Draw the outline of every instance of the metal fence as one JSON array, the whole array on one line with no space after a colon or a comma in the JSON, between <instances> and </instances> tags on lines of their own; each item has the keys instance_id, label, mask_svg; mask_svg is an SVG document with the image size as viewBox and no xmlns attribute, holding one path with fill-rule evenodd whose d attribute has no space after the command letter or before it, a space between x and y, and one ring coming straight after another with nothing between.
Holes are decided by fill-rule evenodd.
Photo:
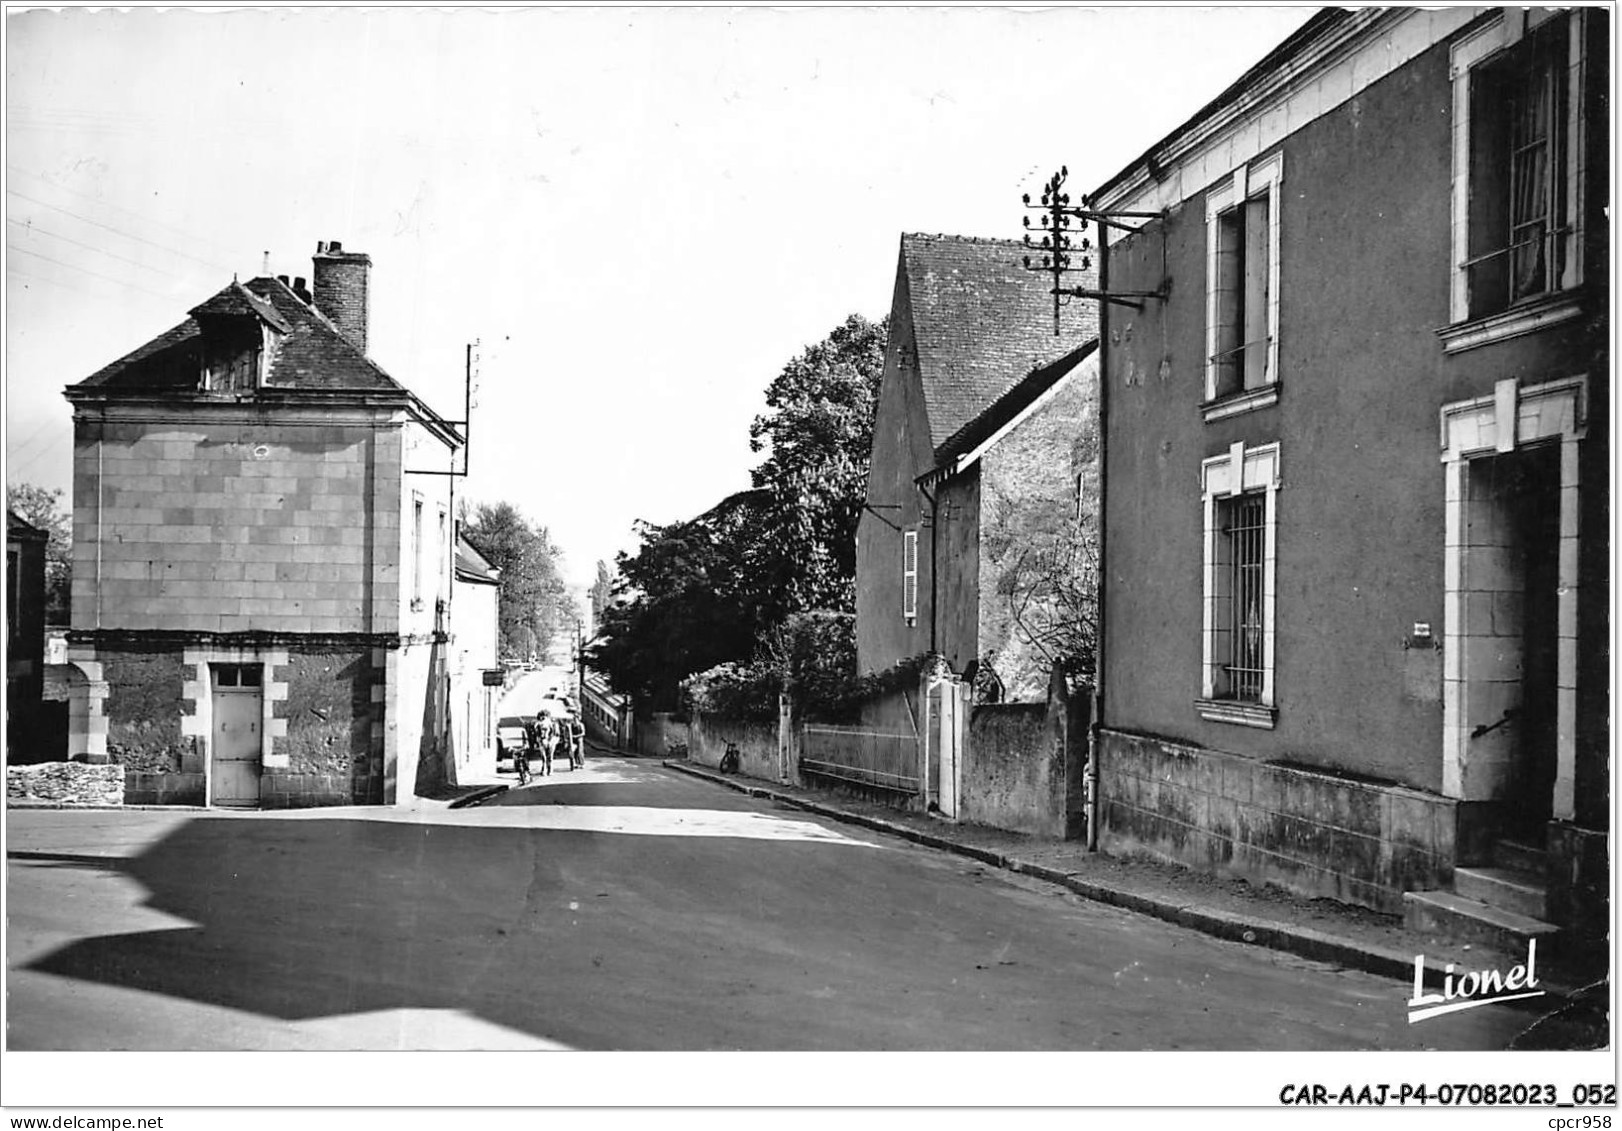
<instances>
[{"instance_id":1,"label":"metal fence","mask_svg":"<svg viewBox=\"0 0 1622 1131\"><path fill-rule=\"evenodd\" d=\"M803 728L799 765L802 772L913 794L921 792L918 772L919 746L916 734L875 731L851 726L807 725Z\"/></svg>"}]
</instances>

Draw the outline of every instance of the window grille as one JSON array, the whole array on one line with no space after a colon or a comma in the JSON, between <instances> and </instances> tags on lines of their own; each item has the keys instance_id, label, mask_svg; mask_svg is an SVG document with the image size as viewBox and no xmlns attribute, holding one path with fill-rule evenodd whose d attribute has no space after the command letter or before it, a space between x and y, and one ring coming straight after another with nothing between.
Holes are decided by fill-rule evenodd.
<instances>
[{"instance_id":1,"label":"window grille","mask_svg":"<svg viewBox=\"0 0 1622 1131\"><path fill-rule=\"evenodd\" d=\"M1244 495L1225 504L1226 522L1222 531L1227 544L1229 567L1229 587L1231 624L1229 657L1224 669L1228 677L1229 698L1249 702L1259 702L1262 696L1264 668L1264 600L1265 498L1260 495Z\"/></svg>"}]
</instances>

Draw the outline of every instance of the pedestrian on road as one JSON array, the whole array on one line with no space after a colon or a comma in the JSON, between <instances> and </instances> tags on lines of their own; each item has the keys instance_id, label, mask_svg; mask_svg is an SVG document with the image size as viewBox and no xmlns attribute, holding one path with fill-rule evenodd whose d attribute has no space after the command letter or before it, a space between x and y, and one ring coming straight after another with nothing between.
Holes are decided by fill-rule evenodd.
<instances>
[{"instance_id":1,"label":"pedestrian on road","mask_svg":"<svg viewBox=\"0 0 1622 1131\"><path fill-rule=\"evenodd\" d=\"M570 739L567 715L560 715L554 722L553 755L567 761L573 770L573 760L570 751Z\"/></svg>"},{"instance_id":2,"label":"pedestrian on road","mask_svg":"<svg viewBox=\"0 0 1622 1131\"><path fill-rule=\"evenodd\" d=\"M549 713L543 710L535 719L534 728L534 739L536 748L541 760L541 776L550 776L552 772L553 754L557 732L556 726Z\"/></svg>"},{"instance_id":3,"label":"pedestrian on road","mask_svg":"<svg viewBox=\"0 0 1622 1131\"><path fill-rule=\"evenodd\" d=\"M579 714L572 713L568 716L567 723L570 744L571 770L583 768L584 758L584 743L585 729Z\"/></svg>"}]
</instances>

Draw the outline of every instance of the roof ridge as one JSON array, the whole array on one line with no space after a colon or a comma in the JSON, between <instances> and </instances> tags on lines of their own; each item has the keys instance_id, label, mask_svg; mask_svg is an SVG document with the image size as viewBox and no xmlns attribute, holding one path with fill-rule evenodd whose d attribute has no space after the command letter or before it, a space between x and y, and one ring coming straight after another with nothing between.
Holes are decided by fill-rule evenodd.
<instances>
[{"instance_id":1,"label":"roof ridge","mask_svg":"<svg viewBox=\"0 0 1622 1131\"><path fill-rule=\"evenodd\" d=\"M1018 247L1024 246L1022 240L1009 238L959 235L948 233L902 232L902 240L919 239L947 241L958 243Z\"/></svg>"}]
</instances>

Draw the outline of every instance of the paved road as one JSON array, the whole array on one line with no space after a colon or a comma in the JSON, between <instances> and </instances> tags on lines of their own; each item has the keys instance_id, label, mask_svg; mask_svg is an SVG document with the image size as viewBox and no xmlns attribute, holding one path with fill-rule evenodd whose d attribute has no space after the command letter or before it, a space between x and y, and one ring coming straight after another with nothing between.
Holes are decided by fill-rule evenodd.
<instances>
[{"instance_id":1,"label":"paved road","mask_svg":"<svg viewBox=\"0 0 1622 1131\"><path fill-rule=\"evenodd\" d=\"M599 758L478 808L406 811L355 808L284 813L8 811L10 1048L19 1049L585 1048L590 1049L1250 1049L1501 1048L1529 1019L1512 1007L1495 1005L1408 1027L1403 984L1209 937L1072 896L1060 889L685 778L645 761Z\"/></svg>"},{"instance_id":2,"label":"paved road","mask_svg":"<svg viewBox=\"0 0 1622 1131\"><path fill-rule=\"evenodd\" d=\"M534 715L544 697L550 695L564 699L573 699L575 691L574 676L565 668L546 667L536 671L525 672L501 698L500 715Z\"/></svg>"}]
</instances>

